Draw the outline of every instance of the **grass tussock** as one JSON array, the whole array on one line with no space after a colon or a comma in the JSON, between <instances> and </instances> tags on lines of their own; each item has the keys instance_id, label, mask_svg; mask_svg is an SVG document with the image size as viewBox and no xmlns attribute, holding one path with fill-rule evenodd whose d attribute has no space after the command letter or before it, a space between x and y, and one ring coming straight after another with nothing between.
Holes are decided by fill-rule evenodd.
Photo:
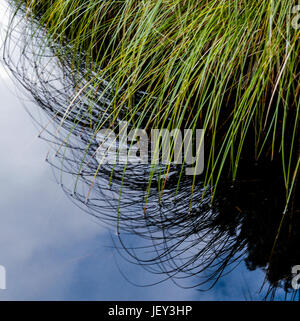
<instances>
[{"instance_id":1,"label":"grass tussock","mask_svg":"<svg viewBox=\"0 0 300 321\"><path fill-rule=\"evenodd\" d=\"M152 128L204 128L209 146L206 154L205 175L205 184L212 187L216 186L224 169L228 172L228 164L233 180L237 177L240 160L246 149L248 158L255 160L266 158L282 158L283 183L285 187L287 204L295 187L300 161L299 155L300 143L298 129L300 105L299 96L300 50L299 31L293 29L291 22L294 1L204 0L117 0L14 0L20 7L25 5L27 20L35 18L45 29L52 42L57 44L56 53L60 60L66 60L72 66L77 89L75 97L84 91L86 95L93 96L105 82L103 96L110 90L112 104L106 111L112 128L118 119L126 120L137 127ZM96 132L108 121L100 118L89 122L89 126ZM79 75L84 69L85 84Z\"/></svg>"}]
</instances>

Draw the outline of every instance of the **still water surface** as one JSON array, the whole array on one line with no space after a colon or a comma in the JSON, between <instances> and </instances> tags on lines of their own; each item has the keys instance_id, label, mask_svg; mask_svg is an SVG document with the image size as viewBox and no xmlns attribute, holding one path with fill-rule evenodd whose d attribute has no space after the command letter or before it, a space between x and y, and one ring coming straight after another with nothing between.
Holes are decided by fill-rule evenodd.
<instances>
[{"instance_id":1,"label":"still water surface","mask_svg":"<svg viewBox=\"0 0 300 321\"><path fill-rule=\"evenodd\" d=\"M72 202L73 197L67 197L55 178L52 167L45 160L51 147L46 141L38 138L40 130L39 124L45 122L44 112L36 106L31 97L9 77L2 63L0 71L1 116L0 120L1 160L0 174L1 180L0 264L7 268L7 290L0 292L0 299L30 299L37 300L46 299L67 300L71 299L92 300L240 300L262 299L264 293L259 293L265 275L261 270L249 271L242 260L232 272L222 277L210 291L200 292L198 287L192 288L199 276L205 276L206 270L193 278L182 278L179 287L170 278L159 284L167 276L162 273L157 275L136 264L131 264L121 257L119 252L115 247L119 245L114 229L110 229L95 217L86 214ZM9 16L5 4L1 3L0 7L1 27L1 39L3 39ZM101 199L97 198L97 207L101 209L101 215L111 216L106 195ZM144 241L134 233L126 239L127 248L142 246ZM139 204L135 204L123 211L125 216L140 211ZM66 189L71 189L72 178L67 178L64 182ZM171 213L178 211L179 206L170 208L170 203L164 207ZM189 253L197 253L199 247L193 247ZM278 292L278 298L282 298L282 292ZM151 211L159 212L156 207ZM157 284L152 286L144 285Z\"/></svg>"}]
</instances>

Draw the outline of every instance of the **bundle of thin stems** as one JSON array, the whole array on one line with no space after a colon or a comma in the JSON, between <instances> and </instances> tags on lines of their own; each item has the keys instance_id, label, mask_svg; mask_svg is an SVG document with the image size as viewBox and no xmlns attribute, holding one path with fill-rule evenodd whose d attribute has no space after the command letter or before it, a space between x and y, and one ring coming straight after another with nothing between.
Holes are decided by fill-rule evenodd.
<instances>
[{"instance_id":1,"label":"bundle of thin stems","mask_svg":"<svg viewBox=\"0 0 300 321\"><path fill-rule=\"evenodd\" d=\"M299 114L298 87L299 62L297 57L299 48L298 33L291 26L291 15L293 2L255 1L135 1L131 0L119 1L104 0L96 1L29 0L18 2L26 4L28 16L38 16L40 24L44 26L54 42L59 44L57 54L64 57L66 51L60 48L68 47L67 54L76 72L84 64L91 94L106 80L112 93L113 108L109 110L111 125L119 116L139 126L162 128L195 128L201 126L211 138L211 145L206 164L206 183L215 187L225 163L229 158L232 169L232 178L236 178L239 162L247 136L251 135L253 155L256 159L267 154L270 158L281 152L284 178L288 199L296 179L299 163L299 153L297 149L297 130ZM97 132L103 125L103 121L90 124ZM136 101L137 92L147 93L143 100ZM85 85L79 82L78 91L82 90Z\"/></svg>"},{"instance_id":2,"label":"bundle of thin stems","mask_svg":"<svg viewBox=\"0 0 300 321\"><path fill-rule=\"evenodd\" d=\"M119 1L105 0L14 0L22 9L25 5L27 20L37 19L41 27L45 28L45 33L56 46L56 54L61 61L66 60L72 67L73 77L76 87L74 98L65 113L67 118L82 95L91 97L105 86L101 93L103 97L109 92L111 103L104 112L109 117L93 119L92 107L84 117L95 134L108 122L113 129L118 120L125 120L137 127L150 128L188 128L192 129L203 128L206 134L206 140L210 146L206 154L205 175L205 185L211 187L213 195L223 171L230 172L234 181L238 175L239 163L245 149L252 151L246 155L253 160L281 157L282 163L283 183L286 191L286 210L296 183L300 161L298 124L299 118L299 63L298 54L300 47L298 39L299 31L293 29L291 21L294 1L272 1L221 0L216 1L176 0L123 0ZM165 166L165 175L170 170ZM86 73L82 78L82 67Z\"/></svg>"}]
</instances>

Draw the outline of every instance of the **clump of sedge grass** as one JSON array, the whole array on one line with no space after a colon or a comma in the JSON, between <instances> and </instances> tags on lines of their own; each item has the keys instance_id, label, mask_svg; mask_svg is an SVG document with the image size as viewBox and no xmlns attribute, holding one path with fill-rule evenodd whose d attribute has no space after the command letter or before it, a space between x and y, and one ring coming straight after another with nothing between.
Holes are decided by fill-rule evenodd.
<instances>
[{"instance_id":1,"label":"clump of sedge grass","mask_svg":"<svg viewBox=\"0 0 300 321\"><path fill-rule=\"evenodd\" d=\"M299 135L298 131L299 111L299 32L293 29L291 23L294 1L204 0L122 0L118 1L106 0L14 0L21 6L25 5L28 19L38 18L39 24L44 27L52 42L57 44L56 53L59 59L68 61L72 68L77 89L73 102L82 94L92 97L104 83L103 97L109 90L112 104L107 108L107 119L90 119L89 126L96 133L109 121L111 127L115 127L117 119L126 120L138 127L151 128L204 128L210 147L206 155L205 184L215 190L222 172L230 167L233 181L237 177L240 159L246 149L253 160L278 157L282 158L283 182L286 192L286 210L296 183L300 161L299 154ZM83 83L80 71L83 67L85 72ZM72 111L72 104L65 113Z\"/></svg>"}]
</instances>

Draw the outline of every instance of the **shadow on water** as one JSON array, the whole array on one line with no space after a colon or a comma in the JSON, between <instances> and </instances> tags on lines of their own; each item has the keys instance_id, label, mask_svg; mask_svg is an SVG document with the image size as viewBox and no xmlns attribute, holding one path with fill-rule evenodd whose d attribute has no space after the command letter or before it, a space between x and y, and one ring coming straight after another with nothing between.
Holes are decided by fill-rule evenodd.
<instances>
[{"instance_id":1,"label":"shadow on water","mask_svg":"<svg viewBox=\"0 0 300 321\"><path fill-rule=\"evenodd\" d=\"M291 204L283 216L286 200L282 182L281 162L277 159L256 162L243 154L238 177L234 183L224 174L221 180L217 192L212 203L209 191L203 196L203 177L198 177L191 200L192 181L190 177L183 176L177 186L180 169L175 166L171 167L169 175L164 177L165 187L162 194L159 190L160 173L156 172L148 193L149 166L143 165L129 166L124 172L124 166L100 165L95 157L99 144L94 135L93 124L101 119L103 123L110 122L110 95L104 81L92 97L88 91L88 83L83 69L81 75L74 75L71 62L69 62L67 52L63 54L63 59L57 58L57 51L43 36L43 29L31 30L23 26L16 28L12 25L9 30L4 52L4 59L14 76L27 90L47 116L47 121L42 123L40 136L51 143L53 151L48 153L47 160L56 169L57 177L64 190L83 210L109 224L117 231L119 252L127 260L140 265L150 272L162 275L163 279L171 278L181 286L180 280L192 277L193 285L202 290L211 288L224 274L229 272L244 260L249 270L260 268L265 270L266 280L262 295L266 298L275 298L277 288L283 288L289 299L299 299L299 291L293 291L291 284L292 276L291 267L300 263L300 233L299 199L296 189L293 194ZM143 241L135 246L130 245L132 236L137 236ZM65 185L65 176L70 176L74 179L71 188ZM80 76L85 90L76 88Z\"/></svg>"}]
</instances>

